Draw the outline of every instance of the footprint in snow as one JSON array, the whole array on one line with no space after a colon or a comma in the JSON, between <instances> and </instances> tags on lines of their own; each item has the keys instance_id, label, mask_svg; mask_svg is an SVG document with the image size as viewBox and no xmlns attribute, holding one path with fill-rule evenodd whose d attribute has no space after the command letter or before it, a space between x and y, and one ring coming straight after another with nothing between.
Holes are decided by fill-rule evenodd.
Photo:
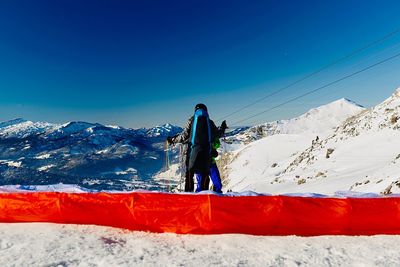
<instances>
[{"instance_id":1,"label":"footprint in snow","mask_svg":"<svg viewBox=\"0 0 400 267\"><path fill-rule=\"evenodd\" d=\"M107 245L114 246L118 245L123 246L126 244L126 240L122 239L116 239L108 237L101 237L100 239L103 243Z\"/></svg>"},{"instance_id":2,"label":"footprint in snow","mask_svg":"<svg viewBox=\"0 0 400 267\"><path fill-rule=\"evenodd\" d=\"M13 246L12 245L12 244L7 242L4 240L0 240L0 250L5 250Z\"/></svg>"}]
</instances>

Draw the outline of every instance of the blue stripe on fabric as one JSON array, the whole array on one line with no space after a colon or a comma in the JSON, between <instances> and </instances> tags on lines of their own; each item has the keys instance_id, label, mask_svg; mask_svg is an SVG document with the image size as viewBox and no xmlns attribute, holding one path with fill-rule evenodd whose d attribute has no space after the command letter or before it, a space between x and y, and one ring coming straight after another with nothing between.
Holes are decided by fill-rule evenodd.
<instances>
[{"instance_id":1,"label":"blue stripe on fabric","mask_svg":"<svg viewBox=\"0 0 400 267\"><path fill-rule=\"evenodd\" d=\"M210 148L210 154L212 150L212 145L211 134L211 130L209 117L207 116L208 132L208 137Z\"/></svg>"},{"instance_id":2,"label":"blue stripe on fabric","mask_svg":"<svg viewBox=\"0 0 400 267\"><path fill-rule=\"evenodd\" d=\"M195 114L194 121L192 128L193 129L192 132L192 136L191 143L193 147L194 144L196 131L198 118L197 113L196 115L197 111Z\"/></svg>"}]
</instances>

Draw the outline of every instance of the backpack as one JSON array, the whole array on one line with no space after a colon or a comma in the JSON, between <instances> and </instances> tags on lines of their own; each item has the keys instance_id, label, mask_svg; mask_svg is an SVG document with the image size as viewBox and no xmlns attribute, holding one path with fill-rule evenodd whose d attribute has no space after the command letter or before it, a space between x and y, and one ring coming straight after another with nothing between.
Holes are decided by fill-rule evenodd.
<instances>
[{"instance_id":1,"label":"backpack","mask_svg":"<svg viewBox=\"0 0 400 267\"><path fill-rule=\"evenodd\" d=\"M212 137L211 125L209 117L207 112L202 109L198 109L195 113L193 119L190 138L190 149L189 170L197 172L208 172L211 160L212 142L213 135Z\"/></svg>"}]
</instances>

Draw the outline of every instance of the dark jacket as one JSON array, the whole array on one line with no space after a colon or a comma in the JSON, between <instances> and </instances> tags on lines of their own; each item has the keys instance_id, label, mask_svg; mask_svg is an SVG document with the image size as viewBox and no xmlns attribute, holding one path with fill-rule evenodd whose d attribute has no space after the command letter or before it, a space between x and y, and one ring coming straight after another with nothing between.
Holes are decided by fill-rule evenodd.
<instances>
[{"instance_id":1,"label":"dark jacket","mask_svg":"<svg viewBox=\"0 0 400 267\"><path fill-rule=\"evenodd\" d=\"M187 149L188 156L187 167L190 172L199 173L208 173L210 168L211 160L211 143L207 141L208 139L208 123L206 128L204 124L198 123L195 139L196 140L192 140L192 136L193 130L194 117L192 116L188 121L185 126L183 131L178 135L172 138L174 143L179 143L188 144L188 151ZM216 127L215 123L211 120L209 120L210 134L210 140L214 140L215 138L219 138L223 136L225 129L220 128ZM195 143L192 145L192 141Z\"/></svg>"}]
</instances>

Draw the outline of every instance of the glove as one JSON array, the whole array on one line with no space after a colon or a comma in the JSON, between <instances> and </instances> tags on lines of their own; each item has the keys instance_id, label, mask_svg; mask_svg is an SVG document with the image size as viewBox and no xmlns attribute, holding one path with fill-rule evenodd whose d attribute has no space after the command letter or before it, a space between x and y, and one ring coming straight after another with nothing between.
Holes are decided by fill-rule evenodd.
<instances>
[{"instance_id":1,"label":"glove","mask_svg":"<svg viewBox=\"0 0 400 267\"><path fill-rule=\"evenodd\" d=\"M174 144L173 137L169 137L171 136L167 137L167 142L172 145Z\"/></svg>"},{"instance_id":2,"label":"glove","mask_svg":"<svg viewBox=\"0 0 400 267\"><path fill-rule=\"evenodd\" d=\"M221 124L221 129L223 129L224 130L228 128L226 121L225 119Z\"/></svg>"}]
</instances>

